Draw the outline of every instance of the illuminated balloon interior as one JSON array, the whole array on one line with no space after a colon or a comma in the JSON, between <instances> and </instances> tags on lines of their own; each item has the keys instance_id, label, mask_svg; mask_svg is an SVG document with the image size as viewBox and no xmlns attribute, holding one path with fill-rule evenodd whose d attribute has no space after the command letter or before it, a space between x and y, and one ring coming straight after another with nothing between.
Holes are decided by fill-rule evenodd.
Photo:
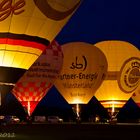
<instances>
[{"instance_id":1,"label":"illuminated balloon interior","mask_svg":"<svg viewBox=\"0 0 140 140\"><path fill-rule=\"evenodd\" d=\"M46 0L0 0L0 85L6 92L6 86L14 86L18 80L30 67L53 40L76 10L80 4L80 0Z\"/></svg>"},{"instance_id":2,"label":"illuminated balloon interior","mask_svg":"<svg viewBox=\"0 0 140 140\"><path fill-rule=\"evenodd\" d=\"M43 53L24 75L20 79L16 84L14 88L13 89L13 93L15 96L24 107L27 111L29 116L31 116L33 112L37 105L41 100L47 93L52 86L59 73L62 66L63 58L63 54L60 45L55 41L53 41L47 48Z\"/></svg>"},{"instance_id":3,"label":"illuminated balloon interior","mask_svg":"<svg viewBox=\"0 0 140 140\"><path fill-rule=\"evenodd\" d=\"M79 109L77 108L83 104L87 104L94 95L96 91L99 87L103 81L105 75L107 71L107 61L104 54L96 47L91 44L90 44L83 42L73 42L71 43L67 43L63 45L62 44L62 48L64 56L63 65L59 75L55 82L56 87L60 93L68 103L72 105L74 104L77 106L73 107L76 109L77 115L79 114Z\"/></svg>"},{"instance_id":4,"label":"illuminated balloon interior","mask_svg":"<svg viewBox=\"0 0 140 140\"><path fill-rule=\"evenodd\" d=\"M140 53L138 49L133 45L127 42L121 41L101 41L103 42L96 43L95 46L99 48L105 55L107 59L108 63L108 70L104 80L102 84L97 91L96 90L95 96L101 103L105 108L107 108L111 115L112 114L119 111L118 110L122 108L135 91L137 88L140 82Z\"/></svg>"}]
</instances>

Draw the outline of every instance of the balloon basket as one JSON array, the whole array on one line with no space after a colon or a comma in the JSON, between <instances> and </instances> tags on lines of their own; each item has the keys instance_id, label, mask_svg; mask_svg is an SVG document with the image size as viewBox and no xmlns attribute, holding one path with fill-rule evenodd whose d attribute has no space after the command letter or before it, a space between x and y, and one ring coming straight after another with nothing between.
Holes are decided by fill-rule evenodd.
<instances>
[{"instance_id":1,"label":"balloon basket","mask_svg":"<svg viewBox=\"0 0 140 140\"><path fill-rule=\"evenodd\" d=\"M72 109L74 113L75 117L76 123L81 123L81 115L84 105L85 104L72 104Z\"/></svg>"},{"instance_id":2,"label":"balloon basket","mask_svg":"<svg viewBox=\"0 0 140 140\"><path fill-rule=\"evenodd\" d=\"M112 109L113 108L108 108L107 110L110 117L110 121L109 119L110 124L118 123L117 122L117 116L119 112L120 108L116 108Z\"/></svg>"}]
</instances>

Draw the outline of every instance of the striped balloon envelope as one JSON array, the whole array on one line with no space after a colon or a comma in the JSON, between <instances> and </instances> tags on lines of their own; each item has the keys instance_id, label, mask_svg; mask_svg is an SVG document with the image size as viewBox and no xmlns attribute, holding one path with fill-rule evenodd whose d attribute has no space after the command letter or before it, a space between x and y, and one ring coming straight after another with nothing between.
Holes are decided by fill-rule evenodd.
<instances>
[{"instance_id":1,"label":"striped balloon envelope","mask_svg":"<svg viewBox=\"0 0 140 140\"><path fill-rule=\"evenodd\" d=\"M31 116L32 113L37 105L40 101L46 94L48 91L52 86L61 68L63 60L63 54L59 45L56 41L53 41L47 48L43 53L31 67L16 84L12 91L15 96L26 110L27 110L29 116Z\"/></svg>"},{"instance_id":2,"label":"striped balloon envelope","mask_svg":"<svg viewBox=\"0 0 140 140\"><path fill-rule=\"evenodd\" d=\"M0 85L3 89L9 86L13 86L24 73L30 67L53 40L63 27L75 11L80 4L80 0L24 0L0 0Z\"/></svg>"}]
</instances>

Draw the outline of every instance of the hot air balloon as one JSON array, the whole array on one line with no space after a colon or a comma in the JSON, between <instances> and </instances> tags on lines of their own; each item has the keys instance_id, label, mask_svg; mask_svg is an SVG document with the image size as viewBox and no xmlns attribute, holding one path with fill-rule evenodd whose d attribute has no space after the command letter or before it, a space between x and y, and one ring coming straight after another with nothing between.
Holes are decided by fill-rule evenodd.
<instances>
[{"instance_id":1,"label":"hot air balloon","mask_svg":"<svg viewBox=\"0 0 140 140\"><path fill-rule=\"evenodd\" d=\"M59 75L54 84L55 86L62 95L66 101L74 107L75 108L73 108L76 113L78 119L80 119L80 113L81 105L83 105L87 104L92 97L93 97L95 92L101 84L103 80L105 74L107 70L107 61L104 54L96 47L91 45L92 44L81 42L73 42L62 45L62 49L64 57L63 62L62 70L61 70Z\"/></svg>"},{"instance_id":2,"label":"hot air balloon","mask_svg":"<svg viewBox=\"0 0 140 140\"><path fill-rule=\"evenodd\" d=\"M107 59L108 63L108 71L102 84L97 91L96 90L95 96L100 102L108 111L110 115L111 118L116 118L119 111L125 104L132 95L138 86L140 82L140 53L138 49L133 45L127 42L123 41L116 41L112 40L114 41L103 41L95 44L94 46L98 47L105 55Z\"/></svg>"},{"instance_id":3,"label":"hot air balloon","mask_svg":"<svg viewBox=\"0 0 140 140\"><path fill-rule=\"evenodd\" d=\"M133 92L132 98L134 101L138 106L139 108L140 106L140 84L138 88L134 93Z\"/></svg>"},{"instance_id":4,"label":"hot air balloon","mask_svg":"<svg viewBox=\"0 0 140 140\"><path fill-rule=\"evenodd\" d=\"M23 74L35 61L42 52L56 36L72 15L76 10L80 3L80 0L23 0L0 0L0 85L3 90L13 86L17 81Z\"/></svg>"},{"instance_id":5,"label":"hot air balloon","mask_svg":"<svg viewBox=\"0 0 140 140\"><path fill-rule=\"evenodd\" d=\"M56 41L53 41L47 48L39 58L35 62L24 75L20 79L16 84L12 91L15 96L22 105L27 111L29 116L31 116L35 108L40 101L46 94L48 91L52 86L61 68L63 60L63 54L59 45Z\"/></svg>"}]
</instances>

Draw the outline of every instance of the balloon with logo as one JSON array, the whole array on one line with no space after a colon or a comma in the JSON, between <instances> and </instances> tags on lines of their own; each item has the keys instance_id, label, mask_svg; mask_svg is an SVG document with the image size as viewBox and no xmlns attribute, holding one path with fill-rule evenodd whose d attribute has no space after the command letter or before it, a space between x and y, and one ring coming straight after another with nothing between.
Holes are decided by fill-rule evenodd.
<instances>
[{"instance_id":1,"label":"balloon with logo","mask_svg":"<svg viewBox=\"0 0 140 140\"><path fill-rule=\"evenodd\" d=\"M2 89L1 92L4 92L4 88L6 91L11 85L11 88L29 67L30 67L46 48L52 40L53 40L76 10L80 3L80 0L0 0L0 85Z\"/></svg>"},{"instance_id":2,"label":"balloon with logo","mask_svg":"<svg viewBox=\"0 0 140 140\"><path fill-rule=\"evenodd\" d=\"M104 54L96 47L91 44L83 42L73 42L62 45L62 49L64 57L63 62L62 70L61 70L59 75L54 84L58 90L60 92L67 102L73 106L78 118L80 117L80 111L81 105L87 104L92 97L94 96L95 92L99 87L103 81L104 76L107 70L107 61Z\"/></svg>"},{"instance_id":3,"label":"balloon with logo","mask_svg":"<svg viewBox=\"0 0 140 140\"><path fill-rule=\"evenodd\" d=\"M95 96L100 102L108 111L111 116L112 117L116 117L119 111L125 104L132 95L137 88L140 82L140 53L138 49L133 45L128 42L122 41L112 40L114 41L104 41L96 43L95 46L99 48L105 55L107 59L108 63L108 71L102 84L99 88L95 94Z\"/></svg>"},{"instance_id":4,"label":"balloon with logo","mask_svg":"<svg viewBox=\"0 0 140 140\"><path fill-rule=\"evenodd\" d=\"M39 58L35 62L24 75L20 79L16 84L12 91L15 96L26 110L27 110L29 116L31 116L32 113L37 105L40 101L46 94L48 91L52 86L61 68L63 60L63 54L59 45L56 41L53 41L47 48Z\"/></svg>"}]
</instances>

